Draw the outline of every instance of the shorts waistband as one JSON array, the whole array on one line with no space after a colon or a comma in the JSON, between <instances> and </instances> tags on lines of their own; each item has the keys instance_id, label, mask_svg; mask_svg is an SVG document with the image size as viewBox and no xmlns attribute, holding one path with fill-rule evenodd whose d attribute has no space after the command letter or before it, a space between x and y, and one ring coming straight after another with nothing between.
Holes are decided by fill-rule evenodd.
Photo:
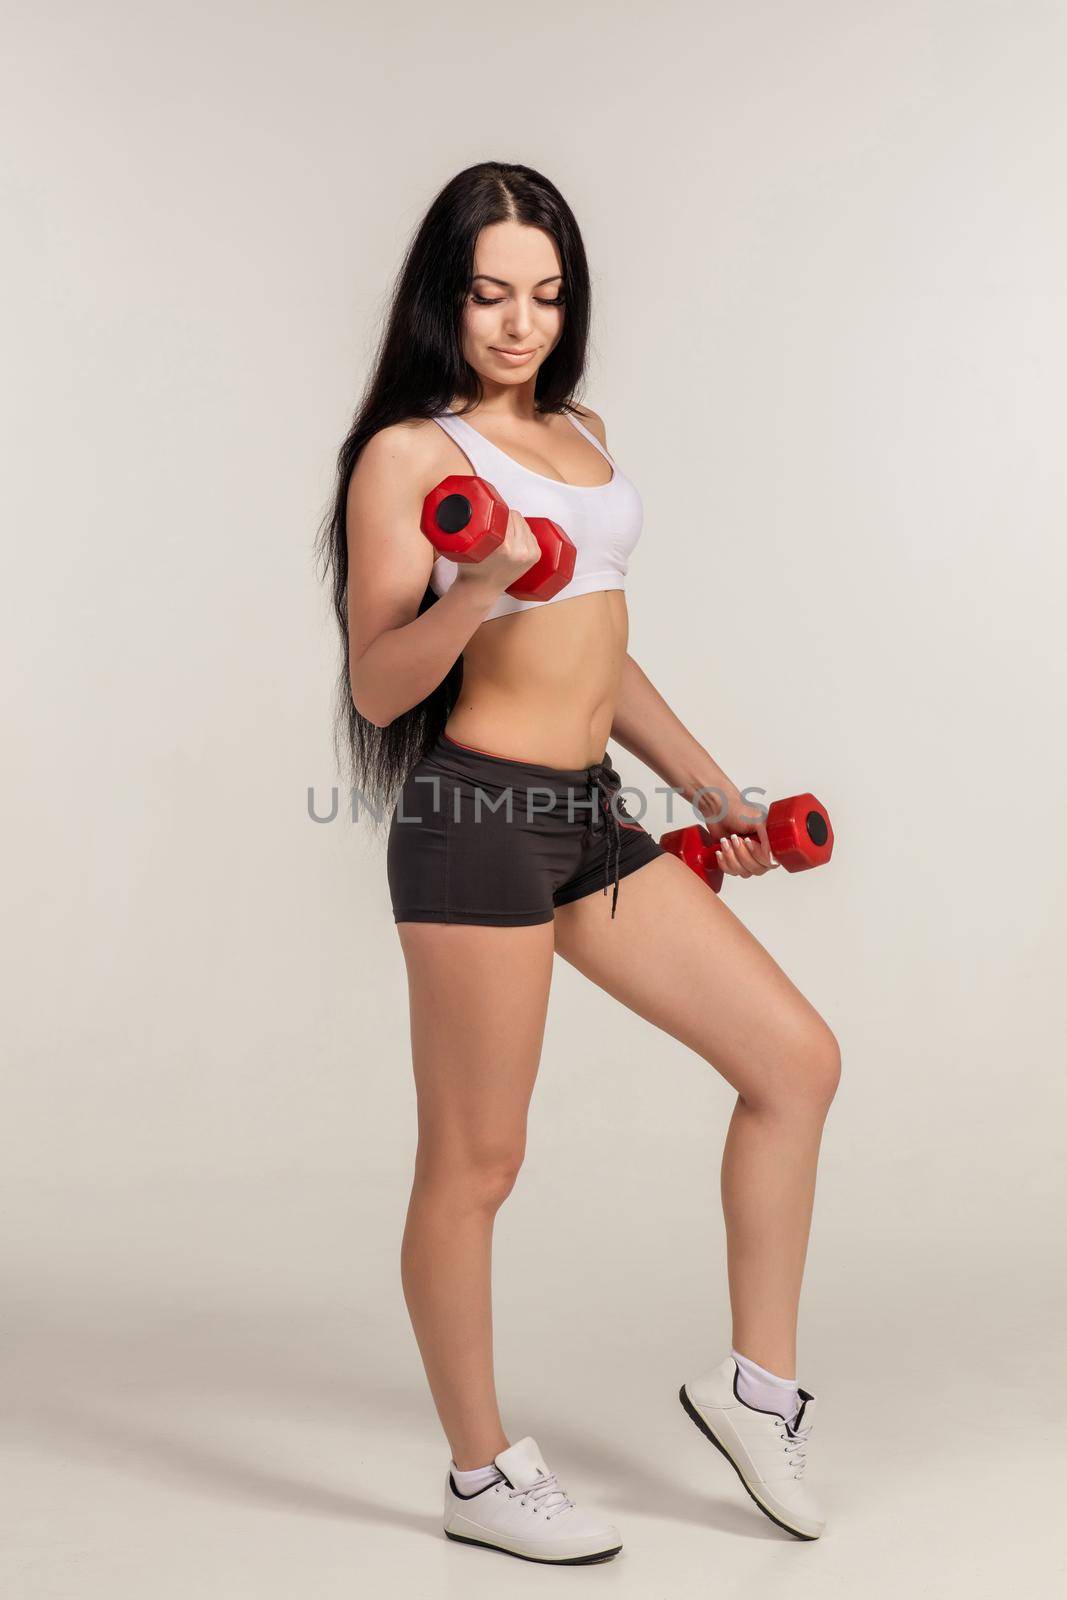
<instances>
[{"instance_id":1,"label":"shorts waistband","mask_svg":"<svg viewBox=\"0 0 1067 1600\"><path fill-rule=\"evenodd\" d=\"M527 761L517 757L507 757L466 745L441 731L432 748L431 755L472 769L483 763L489 763L493 769L499 768L498 779L521 787L526 780L550 788L565 796L569 787L586 785L592 780L617 776L607 750L599 761L582 768L568 769Z\"/></svg>"}]
</instances>

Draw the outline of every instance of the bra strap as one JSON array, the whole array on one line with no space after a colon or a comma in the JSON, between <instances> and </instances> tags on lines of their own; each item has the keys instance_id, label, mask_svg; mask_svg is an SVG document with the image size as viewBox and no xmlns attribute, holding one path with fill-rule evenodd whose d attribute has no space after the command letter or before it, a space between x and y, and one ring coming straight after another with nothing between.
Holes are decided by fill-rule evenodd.
<instances>
[{"instance_id":1,"label":"bra strap","mask_svg":"<svg viewBox=\"0 0 1067 1600\"><path fill-rule=\"evenodd\" d=\"M585 436L595 447L604 458L614 467L615 463L597 437L578 420L570 411L564 413L577 430Z\"/></svg>"}]
</instances>

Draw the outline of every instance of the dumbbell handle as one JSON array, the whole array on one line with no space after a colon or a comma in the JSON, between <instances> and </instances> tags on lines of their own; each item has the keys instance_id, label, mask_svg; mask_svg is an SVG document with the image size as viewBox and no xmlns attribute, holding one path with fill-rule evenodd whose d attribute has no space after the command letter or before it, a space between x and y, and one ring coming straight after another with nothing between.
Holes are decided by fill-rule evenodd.
<instances>
[{"instance_id":1,"label":"dumbbell handle","mask_svg":"<svg viewBox=\"0 0 1067 1600\"><path fill-rule=\"evenodd\" d=\"M419 527L439 554L460 563L479 563L503 543L507 530L510 509L491 483L474 475L451 475L438 484L426 498ZM525 519L540 548L539 560L503 591L519 599L549 600L572 580L577 552L573 542L559 525L547 518L532 517Z\"/></svg>"},{"instance_id":2,"label":"dumbbell handle","mask_svg":"<svg viewBox=\"0 0 1067 1600\"><path fill-rule=\"evenodd\" d=\"M810 793L775 801L769 808L765 824L771 851L780 864L791 873L810 869L825 864L831 858L834 836L826 808ZM707 882L717 894L722 886L724 874L715 859L721 840L713 838L705 826L697 824L662 835L658 843L668 852L674 854ZM751 830L739 836L743 838L758 838L758 834Z\"/></svg>"}]
</instances>

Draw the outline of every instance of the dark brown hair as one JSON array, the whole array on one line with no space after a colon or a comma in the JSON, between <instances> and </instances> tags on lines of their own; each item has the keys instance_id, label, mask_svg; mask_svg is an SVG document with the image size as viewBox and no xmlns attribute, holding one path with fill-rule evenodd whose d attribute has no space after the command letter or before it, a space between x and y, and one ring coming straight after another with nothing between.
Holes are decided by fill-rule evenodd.
<instances>
[{"instance_id":1,"label":"dark brown hair","mask_svg":"<svg viewBox=\"0 0 1067 1600\"><path fill-rule=\"evenodd\" d=\"M350 685L346 511L349 482L362 448L378 429L411 418L428 418L460 397L469 409L483 398L481 380L461 354L461 318L474 271L475 246L482 228L508 219L544 230L554 238L560 257L566 308L559 340L537 373L534 401L541 412L569 412L584 374L590 317L590 287L587 260L577 223L563 196L545 176L523 165L487 161L458 172L437 195L416 230L400 267L374 364L352 424L338 454L335 493L315 541L324 576L329 573L341 644L334 736L338 764L344 739L352 784L383 820L389 814L405 777L446 723L462 683L462 654L432 694L382 728L363 717L353 703ZM419 616L438 598L428 585L418 609Z\"/></svg>"}]
</instances>

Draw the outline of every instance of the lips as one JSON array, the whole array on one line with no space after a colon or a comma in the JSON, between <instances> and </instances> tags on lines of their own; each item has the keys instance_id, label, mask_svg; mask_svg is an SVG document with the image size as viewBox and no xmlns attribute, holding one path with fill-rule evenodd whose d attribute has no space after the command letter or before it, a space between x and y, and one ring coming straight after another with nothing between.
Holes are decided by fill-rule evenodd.
<instances>
[{"instance_id":1,"label":"lips","mask_svg":"<svg viewBox=\"0 0 1067 1600\"><path fill-rule=\"evenodd\" d=\"M530 350L524 350L520 351L500 349L497 347L491 347L496 353L511 361L521 361L529 358L536 351Z\"/></svg>"}]
</instances>

